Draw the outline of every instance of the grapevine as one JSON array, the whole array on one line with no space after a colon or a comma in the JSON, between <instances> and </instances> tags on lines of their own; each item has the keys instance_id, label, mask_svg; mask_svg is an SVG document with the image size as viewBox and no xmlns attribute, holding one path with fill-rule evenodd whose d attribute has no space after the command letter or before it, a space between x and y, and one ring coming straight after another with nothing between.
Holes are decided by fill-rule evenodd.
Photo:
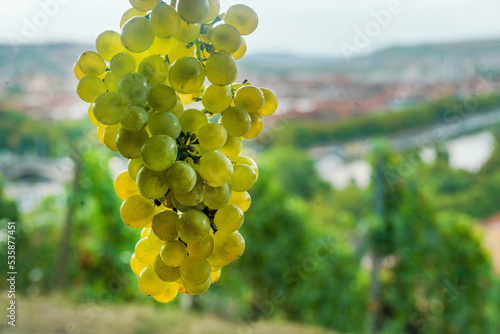
<instances>
[{"instance_id":1,"label":"grapevine","mask_svg":"<svg viewBox=\"0 0 500 334\"><path fill-rule=\"evenodd\" d=\"M279 106L276 96L270 89L256 87L245 81L236 84L238 73L236 61L245 55L247 47L244 37L254 32L258 25L258 17L254 10L243 4L232 5L225 13L220 13L220 0L177 0L169 4L155 0L129 0L132 7L123 14L120 24L121 32L107 30L96 38L96 51L84 51L75 63L74 72L78 80L77 93L82 100L89 103L88 117L97 128L97 136L103 145L128 159L128 168L118 175L114 183L116 193L123 202L120 209L121 218L127 226L142 230L130 261L131 270L138 276L138 286L143 293L163 303L172 301L179 292L194 295L205 293L220 277L222 268L241 257L245 249L245 240L239 232L251 202L249 191L258 179L257 163L249 157L240 155L243 141L257 137L263 129L263 116L271 116Z\"/></svg>"}]
</instances>

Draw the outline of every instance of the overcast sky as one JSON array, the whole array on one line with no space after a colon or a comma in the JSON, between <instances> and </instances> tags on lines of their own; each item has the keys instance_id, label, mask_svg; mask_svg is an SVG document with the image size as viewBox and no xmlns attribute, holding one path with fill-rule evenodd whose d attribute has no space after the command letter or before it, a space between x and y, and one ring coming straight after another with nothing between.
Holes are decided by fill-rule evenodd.
<instances>
[{"instance_id":1,"label":"overcast sky","mask_svg":"<svg viewBox=\"0 0 500 334\"><path fill-rule=\"evenodd\" d=\"M465 41L479 39L500 39L500 1L496 0L297 0L220 0L225 8L234 3L244 3L250 5L258 12L260 19L259 29L252 35L247 38L250 53L288 53L313 56L340 56L344 53L371 52L388 46L432 42ZM91 44L100 32L109 29L118 30L121 14L130 7L128 0L0 0L0 43L82 42ZM374 12L383 13L379 18L379 23L375 20ZM50 15L44 14L43 3L48 9Z\"/></svg>"}]
</instances>

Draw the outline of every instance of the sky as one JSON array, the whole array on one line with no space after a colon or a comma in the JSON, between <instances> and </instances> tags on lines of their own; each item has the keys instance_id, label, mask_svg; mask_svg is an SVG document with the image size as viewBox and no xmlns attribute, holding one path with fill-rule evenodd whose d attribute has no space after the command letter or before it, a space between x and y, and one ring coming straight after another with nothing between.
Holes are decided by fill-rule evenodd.
<instances>
[{"instance_id":1,"label":"sky","mask_svg":"<svg viewBox=\"0 0 500 334\"><path fill-rule=\"evenodd\" d=\"M220 0L224 10L234 3L244 3L254 8L259 15L260 23L257 31L246 38L250 54L272 53L327 57L350 57L397 45L413 45L417 44L479 40L500 39L500 1L495 0L295 0ZM130 7L128 0L0 0L0 43L14 45L30 43L65 42L92 44L99 33L105 30L118 30L121 14Z\"/></svg>"}]
</instances>

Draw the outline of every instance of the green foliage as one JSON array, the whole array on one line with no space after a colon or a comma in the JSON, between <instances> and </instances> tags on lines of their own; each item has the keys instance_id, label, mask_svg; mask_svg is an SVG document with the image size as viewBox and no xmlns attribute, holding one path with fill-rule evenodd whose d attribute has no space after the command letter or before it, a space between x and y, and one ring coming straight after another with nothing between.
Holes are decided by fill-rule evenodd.
<instances>
[{"instance_id":1,"label":"green foliage","mask_svg":"<svg viewBox=\"0 0 500 334\"><path fill-rule=\"evenodd\" d=\"M85 136L90 129L90 122L84 121L67 121L56 125L42 121L33 119L25 115L18 112L12 112L0 110L0 147L21 155L30 153L34 153L43 156L53 157L60 156L68 156L70 147L77 147L82 141L86 141Z\"/></svg>"},{"instance_id":2,"label":"green foliage","mask_svg":"<svg viewBox=\"0 0 500 334\"><path fill-rule=\"evenodd\" d=\"M404 332L415 333L494 333L491 327L492 319L485 314L487 307L493 307L498 300L494 301L488 298L494 290L492 283L492 271L489 257L482 245L482 240L473 219L458 213L441 211L437 212L433 204L433 197L422 191L416 179L403 180L401 176L388 182L380 182L375 173L374 182L374 196L382 196L381 209L375 210L379 223L372 226L369 235L371 246L385 261L378 278L382 284L382 298L383 320L381 332L386 333ZM400 164L399 155L392 153L385 145L375 150L375 168L381 163L388 174Z\"/></svg>"}]
</instances>

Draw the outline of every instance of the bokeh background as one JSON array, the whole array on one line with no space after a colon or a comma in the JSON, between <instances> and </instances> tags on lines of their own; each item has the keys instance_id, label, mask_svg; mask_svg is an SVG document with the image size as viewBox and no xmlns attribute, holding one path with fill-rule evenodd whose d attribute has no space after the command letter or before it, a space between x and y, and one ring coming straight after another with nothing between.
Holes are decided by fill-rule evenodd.
<instances>
[{"instance_id":1,"label":"bokeh background","mask_svg":"<svg viewBox=\"0 0 500 334\"><path fill-rule=\"evenodd\" d=\"M260 167L259 183L251 190L253 202L242 230L248 248L241 259L223 270L222 279L201 297L184 296L165 306L141 295L128 263L139 233L124 226L119 217L120 201L113 191L113 178L127 166L125 161L100 146L87 115L87 106L76 96L73 64L81 52L94 49L95 36L107 29L119 30L120 15L130 6L127 0L0 0L0 275L1 303L7 303L7 221L16 221L18 318L16 329L0 322L0 333L372 333L405 334L428 333L500 333L500 24L500 3L489 0L383 0L237 1L220 0L224 9L235 3L249 4L260 14L260 28L247 39L248 53L240 62L239 80L274 89L281 103L277 114L270 118L260 139L245 146L244 153L256 159Z\"/></svg>"}]
</instances>

